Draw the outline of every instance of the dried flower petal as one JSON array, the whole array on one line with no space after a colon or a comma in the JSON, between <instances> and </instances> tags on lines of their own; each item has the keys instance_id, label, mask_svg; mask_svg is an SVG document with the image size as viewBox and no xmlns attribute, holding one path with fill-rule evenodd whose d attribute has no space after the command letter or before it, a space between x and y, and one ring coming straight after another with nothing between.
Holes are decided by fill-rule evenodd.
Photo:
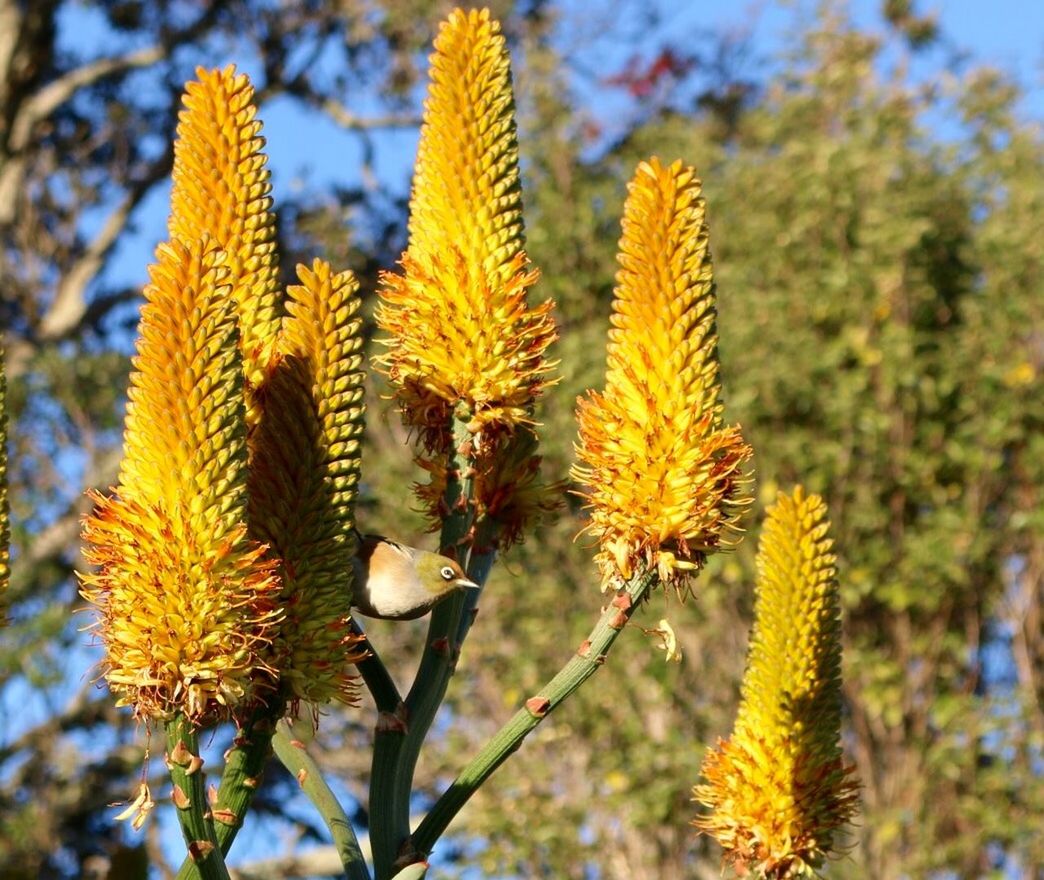
<instances>
[{"instance_id":1,"label":"dried flower petal","mask_svg":"<svg viewBox=\"0 0 1044 880\"><path fill-rule=\"evenodd\" d=\"M545 483L540 476L541 455L537 454L538 441L535 433L528 427L520 426L513 433L496 437L493 442L476 449L471 459L472 499L476 520L486 520L495 525L496 543L502 550L521 541L525 532L535 524L548 520L560 506L564 484L557 482ZM437 529L440 521L447 479L445 459L437 456L420 455L417 459L418 465L429 473L429 483L415 485L414 490Z\"/></svg>"},{"instance_id":2,"label":"dried flower petal","mask_svg":"<svg viewBox=\"0 0 1044 880\"><path fill-rule=\"evenodd\" d=\"M117 821L125 821L130 819L132 829L138 831L143 827L149 815L156 805L148 785L142 782L134 799L124 810L113 818Z\"/></svg>"}]
</instances>

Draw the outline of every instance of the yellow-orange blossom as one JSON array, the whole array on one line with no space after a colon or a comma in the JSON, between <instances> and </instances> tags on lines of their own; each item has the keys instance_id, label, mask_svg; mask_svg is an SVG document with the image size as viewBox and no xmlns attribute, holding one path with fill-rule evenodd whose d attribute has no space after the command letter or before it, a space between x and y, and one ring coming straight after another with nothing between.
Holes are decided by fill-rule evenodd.
<instances>
[{"instance_id":1,"label":"yellow-orange blossom","mask_svg":"<svg viewBox=\"0 0 1044 880\"><path fill-rule=\"evenodd\" d=\"M736 426L724 425L718 366L713 277L704 201L695 171L678 162L666 167L655 158L638 166L625 204L604 393L593 392L578 404L579 440L574 477L582 483L591 518L587 530L601 541L598 559L606 586L630 577L640 566L656 567L662 582L680 584L684 574L700 568L706 556L728 543L747 504L742 469L752 454Z\"/></svg>"},{"instance_id":2,"label":"yellow-orange blossom","mask_svg":"<svg viewBox=\"0 0 1044 880\"><path fill-rule=\"evenodd\" d=\"M814 876L825 857L837 851L837 834L857 808L857 786L842 760L840 747L841 697L841 633L838 585L825 503L816 495L806 496L799 486L791 495L781 494L768 514L758 547L755 617L739 712L732 736L707 754L703 764L704 783L695 788L696 798L712 810L694 824L721 842L728 860L773 880Z\"/></svg>"},{"instance_id":3,"label":"yellow-orange blossom","mask_svg":"<svg viewBox=\"0 0 1044 880\"><path fill-rule=\"evenodd\" d=\"M246 525L246 432L242 363L224 253L204 238L188 247L177 241L159 247L145 295L126 417L125 452L115 497L95 497L96 509L84 522L85 556L99 571L82 576L84 596L99 608L98 630L107 650L103 673L112 691L141 717L166 720L181 711L198 724L224 716L233 705L250 699L265 685L263 652L279 616L275 602L279 584L260 544L248 539Z\"/></svg>"},{"instance_id":4,"label":"yellow-orange blossom","mask_svg":"<svg viewBox=\"0 0 1044 880\"><path fill-rule=\"evenodd\" d=\"M439 519L452 415L466 424L471 437L469 453L476 513L499 522L503 541L518 539L527 520L548 506L545 488L539 484L532 426L534 401L550 380L546 351L556 334L549 301L531 307L527 293L539 275L529 267L524 248L521 189L509 56L499 25L486 10L458 11L453 11L436 36L410 205L409 241L400 272L382 275L378 321L389 334L387 351L380 359L395 387L406 423L417 428L426 451L417 462L431 474L431 484L417 489L436 523Z\"/></svg>"}]
</instances>

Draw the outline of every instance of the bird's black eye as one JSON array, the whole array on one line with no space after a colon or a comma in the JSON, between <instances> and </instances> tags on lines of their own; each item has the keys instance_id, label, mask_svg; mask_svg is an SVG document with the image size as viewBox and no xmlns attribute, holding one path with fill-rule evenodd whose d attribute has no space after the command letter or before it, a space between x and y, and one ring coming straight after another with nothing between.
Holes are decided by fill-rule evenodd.
<instances>
[{"instance_id":1,"label":"bird's black eye","mask_svg":"<svg viewBox=\"0 0 1044 880\"><path fill-rule=\"evenodd\" d=\"M440 573L444 580L448 581L453 580L455 576L455 572L452 568L448 566L441 567Z\"/></svg>"}]
</instances>

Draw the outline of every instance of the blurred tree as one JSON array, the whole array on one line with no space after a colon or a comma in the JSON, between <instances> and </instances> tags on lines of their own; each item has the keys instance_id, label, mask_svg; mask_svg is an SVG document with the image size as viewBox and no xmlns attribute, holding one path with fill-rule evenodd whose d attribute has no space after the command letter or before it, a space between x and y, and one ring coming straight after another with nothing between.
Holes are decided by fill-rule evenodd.
<instances>
[{"instance_id":1,"label":"blurred tree","mask_svg":"<svg viewBox=\"0 0 1044 880\"><path fill-rule=\"evenodd\" d=\"M937 24L906 3L883 3L884 31L859 32L831 2L799 15L786 55L758 68L747 44L722 34L682 43L642 2L629 4L631 33L618 26L614 3L585 10L583 31L567 5L494 3L514 43L530 252L558 309L562 379L538 413L548 476L562 478L572 458L575 395L600 383L623 183L645 155L693 162L704 177L719 286L721 353L730 419L740 420L756 450L759 494L799 479L829 501L845 590L847 742L864 784L864 812L851 858L830 867L829 876L858 878L1031 876L1044 862L1038 826L1044 811L1044 474L1044 288L1038 218L1044 209L1044 153L1040 131L1019 119L1017 89L991 70L949 71L934 42ZM84 638L70 622L81 488L112 481L135 289L111 283L105 268L169 168L176 95L195 64L254 64L260 100L286 94L356 132L370 158L381 149L380 131L416 124L415 80L442 4L417 0L321 2L25 3L0 1L0 306L8 352L16 545L11 626L0 635L0 691L6 711L26 703L48 709L39 725L7 717L0 743L0 877L138 876L163 865L156 832L143 845L115 827L105 804L127 797L142 756L135 734L68 664ZM685 657L668 665L638 630L621 639L606 670L524 747L462 814L440 874L457 877L460 856L492 877L717 878L717 854L687 826L703 748L730 728L749 624L753 547L710 563L697 601L680 610L651 606L640 621L651 630L667 614ZM422 782L432 797L467 757L580 642L601 602L573 501L558 523L514 550L492 580L456 676L436 748L421 757ZM322 255L369 278L395 260L404 238L401 181L278 204L284 254ZM398 418L388 415L373 384L361 510L366 527L415 540L422 523L408 489L415 478ZM367 707L324 719L318 735L349 792L364 792L373 719ZM411 672L423 625L376 623L368 629L401 682ZM260 808L271 813L295 783L274 773ZM322 873L322 869L269 862L268 877ZM939 75L918 81L909 72L913 51ZM585 60L581 39L616 39Z\"/></svg>"}]
</instances>

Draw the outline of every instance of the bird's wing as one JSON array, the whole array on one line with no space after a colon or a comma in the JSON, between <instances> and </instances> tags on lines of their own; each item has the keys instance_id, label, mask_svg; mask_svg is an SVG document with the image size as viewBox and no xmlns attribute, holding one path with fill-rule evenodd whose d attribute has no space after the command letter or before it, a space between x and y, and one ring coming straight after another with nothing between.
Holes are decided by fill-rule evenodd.
<instances>
[{"instance_id":1,"label":"bird's wing","mask_svg":"<svg viewBox=\"0 0 1044 880\"><path fill-rule=\"evenodd\" d=\"M378 546L382 546L408 560L412 560L413 552L410 547L381 535L360 533L360 545L357 555L364 561L368 561Z\"/></svg>"}]
</instances>

